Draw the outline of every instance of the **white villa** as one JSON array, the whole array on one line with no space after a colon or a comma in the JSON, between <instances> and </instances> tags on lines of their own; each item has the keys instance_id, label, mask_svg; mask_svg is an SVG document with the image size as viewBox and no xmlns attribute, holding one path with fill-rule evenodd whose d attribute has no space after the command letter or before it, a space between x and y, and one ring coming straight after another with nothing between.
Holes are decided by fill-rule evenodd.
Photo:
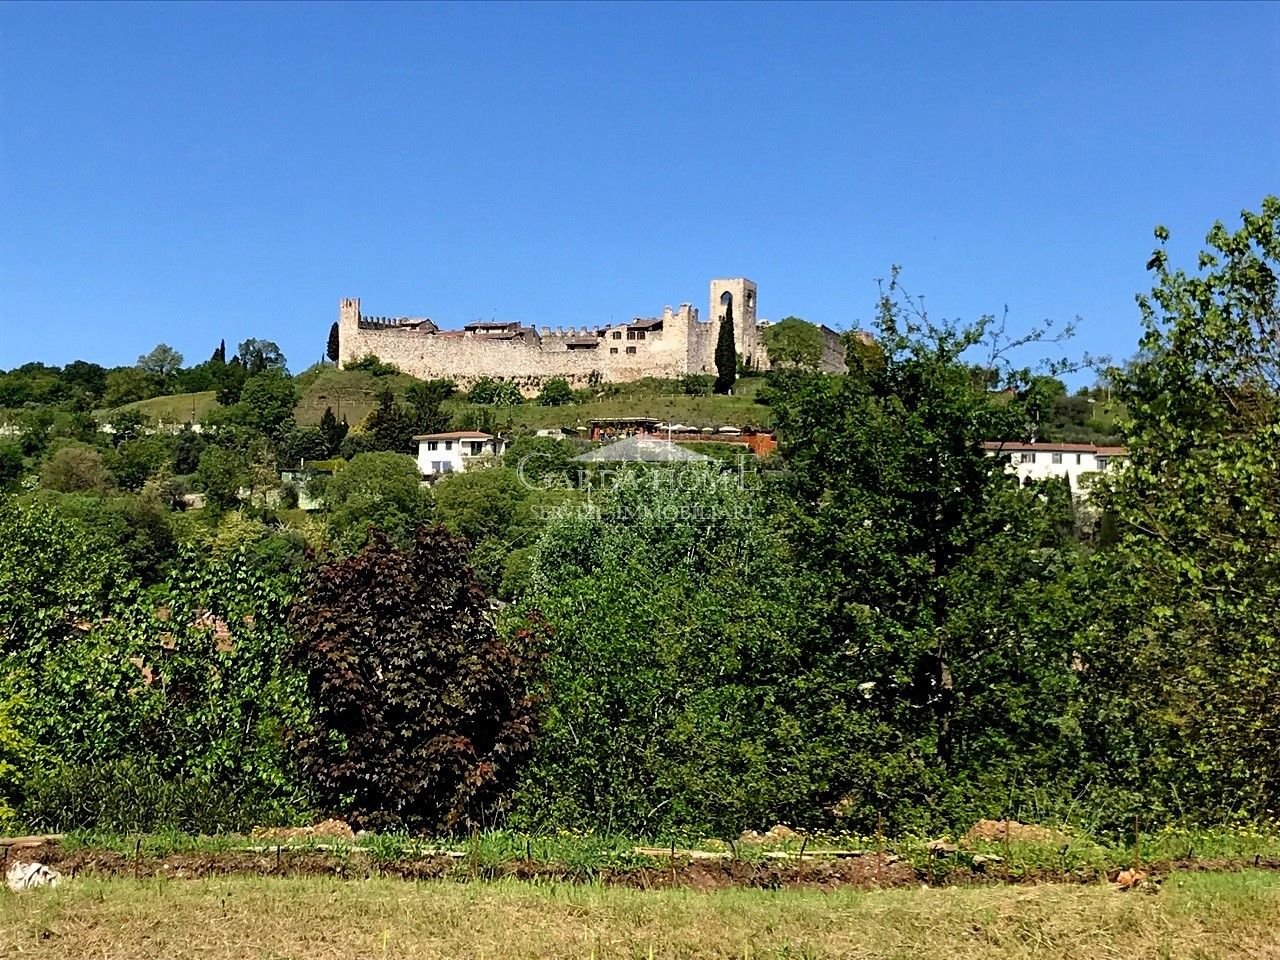
<instances>
[{"instance_id":1,"label":"white villa","mask_svg":"<svg viewBox=\"0 0 1280 960\"><path fill-rule=\"evenodd\" d=\"M1039 442L1018 443L1005 441L983 443L989 456L1010 456L1009 470L1017 475L1020 482L1065 477L1073 494L1087 497L1088 487L1087 475L1096 475L1116 467L1128 457L1128 451L1126 447L1073 443Z\"/></svg>"},{"instance_id":2,"label":"white villa","mask_svg":"<svg viewBox=\"0 0 1280 960\"><path fill-rule=\"evenodd\" d=\"M456 472L464 472L470 467L490 464L505 451L507 440L477 431L457 431L444 433L421 435L414 438L418 445L417 462L423 477L430 478Z\"/></svg>"}]
</instances>

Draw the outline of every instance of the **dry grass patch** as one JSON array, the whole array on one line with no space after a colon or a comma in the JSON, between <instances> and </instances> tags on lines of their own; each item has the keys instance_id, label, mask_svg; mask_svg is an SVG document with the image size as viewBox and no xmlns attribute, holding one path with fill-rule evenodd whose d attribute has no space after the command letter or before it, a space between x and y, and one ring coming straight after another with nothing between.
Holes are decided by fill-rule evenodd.
<instances>
[{"instance_id":1,"label":"dry grass patch","mask_svg":"<svg viewBox=\"0 0 1280 960\"><path fill-rule=\"evenodd\" d=\"M693 958L794 957L1011 958L1280 957L1280 878L1266 873L1172 876L1158 894L1120 893L1107 886L1057 886L818 892L735 890L706 894L689 891L648 891L559 884L342 881L323 879L228 878L193 882L78 879L58 889L0 895L0 957L207 958L289 957L313 960L361 957L416 958L481 957L503 960L522 958L688 957Z\"/></svg>"}]
</instances>

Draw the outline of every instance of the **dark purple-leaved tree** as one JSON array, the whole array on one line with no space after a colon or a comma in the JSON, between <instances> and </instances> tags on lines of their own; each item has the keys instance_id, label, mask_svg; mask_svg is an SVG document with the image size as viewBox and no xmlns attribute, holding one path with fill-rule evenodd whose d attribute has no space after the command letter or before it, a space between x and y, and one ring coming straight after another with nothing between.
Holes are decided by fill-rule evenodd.
<instances>
[{"instance_id":1,"label":"dark purple-leaved tree","mask_svg":"<svg viewBox=\"0 0 1280 960\"><path fill-rule=\"evenodd\" d=\"M516 777L533 743L537 703L529 680L537 645L528 630L509 644L497 636L483 592L466 561L465 543L441 527L421 527L410 550L396 549L376 530L360 553L314 569L290 618L295 641L289 658L305 672L314 725L296 746L301 767L325 805L346 815L354 826L373 829L396 828L448 832L494 823L503 813Z\"/></svg>"}]
</instances>

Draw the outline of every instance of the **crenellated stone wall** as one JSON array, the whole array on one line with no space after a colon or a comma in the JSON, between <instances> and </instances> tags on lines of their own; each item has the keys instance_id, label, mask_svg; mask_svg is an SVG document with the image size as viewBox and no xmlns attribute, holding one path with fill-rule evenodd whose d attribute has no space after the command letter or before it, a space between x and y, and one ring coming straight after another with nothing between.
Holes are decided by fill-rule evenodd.
<instances>
[{"instance_id":1,"label":"crenellated stone wall","mask_svg":"<svg viewBox=\"0 0 1280 960\"><path fill-rule=\"evenodd\" d=\"M574 387L586 386L593 380L623 382L648 377L677 378L689 373L715 374L714 352L719 330L718 297L726 290L734 297L735 339L742 357L757 367L766 369L769 363L755 315L755 284L745 279L712 281L712 319L703 322L691 304L664 308L662 316L599 327L535 327L503 323L475 323L460 331L442 330L426 318L375 318L362 316L358 299L341 299L339 315L339 365L371 354L421 379L452 378L464 391L484 377L515 382L527 396L536 394L548 379L563 377Z\"/></svg>"}]
</instances>

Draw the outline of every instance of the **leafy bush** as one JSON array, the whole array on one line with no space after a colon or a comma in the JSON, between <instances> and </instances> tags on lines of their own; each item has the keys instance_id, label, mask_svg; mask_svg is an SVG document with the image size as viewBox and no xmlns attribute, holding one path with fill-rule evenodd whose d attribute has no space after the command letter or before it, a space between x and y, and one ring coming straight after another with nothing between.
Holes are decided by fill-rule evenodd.
<instances>
[{"instance_id":1,"label":"leafy bush","mask_svg":"<svg viewBox=\"0 0 1280 960\"><path fill-rule=\"evenodd\" d=\"M358 359L346 362L342 369L368 372L378 377L402 373L396 365L384 362L371 353Z\"/></svg>"},{"instance_id":2,"label":"leafy bush","mask_svg":"<svg viewBox=\"0 0 1280 960\"><path fill-rule=\"evenodd\" d=\"M708 396L712 395L715 381L715 377L708 374L687 374L680 379L680 387L685 395L696 396Z\"/></svg>"},{"instance_id":3,"label":"leafy bush","mask_svg":"<svg viewBox=\"0 0 1280 960\"><path fill-rule=\"evenodd\" d=\"M495 405L518 405L522 403L524 398L519 389L515 384L508 381L496 380L487 377L477 380L468 394L466 399L472 404Z\"/></svg>"},{"instance_id":4,"label":"leafy bush","mask_svg":"<svg viewBox=\"0 0 1280 960\"><path fill-rule=\"evenodd\" d=\"M346 814L354 825L375 829L402 828L446 831L490 823L500 815L533 737L535 701L529 691L526 645L500 641L487 614L485 598L466 562L465 544L440 527L422 527L410 551L397 549L379 534L359 554L313 570L290 620L297 639L290 659L306 672L314 723L297 745L302 767L325 804Z\"/></svg>"},{"instance_id":5,"label":"leafy bush","mask_svg":"<svg viewBox=\"0 0 1280 960\"><path fill-rule=\"evenodd\" d=\"M59 764L37 768L24 781L18 820L32 831L57 832L84 829L132 833L174 830L200 834L247 831L256 825L275 825L306 817L306 811L282 805L276 800L244 793L245 782L207 776L174 776L143 760L125 759L91 764Z\"/></svg>"},{"instance_id":6,"label":"leafy bush","mask_svg":"<svg viewBox=\"0 0 1280 960\"><path fill-rule=\"evenodd\" d=\"M564 378L552 378L545 382L536 400L537 405L546 406L556 406L574 403L576 398L575 393Z\"/></svg>"},{"instance_id":7,"label":"leafy bush","mask_svg":"<svg viewBox=\"0 0 1280 960\"><path fill-rule=\"evenodd\" d=\"M617 831L651 835L678 828L735 836L746 826L767 826L778 819L796 823L824 815L814 797L824 785L811 782L807 743L799 736L792 713L807 684L792 641L802 611L794 602L776 537L754 515L765 503L714 467L690 463L672 471L628 471L619 478L597 510L576 511L550 524L533 560L532 583L520 610L504 625L510 630L545 623L550 632L543 676L549 696L535 757L519 789L516 818L529 828Z\"/></svg>"},{"instance_id":8,"label":"leafy bush","mask_svg":"<svg viewBox=\"0 0 1280 960\"><path fill-rule=\"evenodd\" d=\"M71 444L60 448L46 461L41 471L41 485L48 489L64 492L90 491L104 494L115 486L115 478L105 464L101 453L95 448L81 444Z\"/></svg>"},{"instance_id":9,"label":"leafy bush","mask_svg":"<svg viewBox=\"0 0 1280 960\"><path fill-rule=\"evenodd\" d=\"M12 803L15 794L16 776L27 758L30 748L29 740L19 731L17 714L20 703L17 695L9 693L4 687L12 686L11 681L0 685L0 830L5 830L12 826L16 815Z\"/></svg>"}]
</instances>

